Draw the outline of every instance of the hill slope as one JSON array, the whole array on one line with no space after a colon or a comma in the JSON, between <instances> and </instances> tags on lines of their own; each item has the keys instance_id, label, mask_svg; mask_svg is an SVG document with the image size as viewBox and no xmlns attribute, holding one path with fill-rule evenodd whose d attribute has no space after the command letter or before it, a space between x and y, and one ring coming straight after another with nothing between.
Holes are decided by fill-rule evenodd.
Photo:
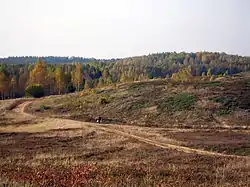
<instances>
[{"instance_id":1,"label":"hill slope","mask_svg":"<svg viewBox=\"0 0 250 187\"><path fill-rule=\"evenodd\" d=\"M112 87L98 88L85 91L78 93L61 96L53 96L45 98L33 103L30 111L37 111L40 115L63 116L66 118L75 119L85 121L93 121L100 114L106 123L111 123L130 124L142 126L168 127L191 128L250 128L250 118L249 114L250 110L250 79L228 79L225 81L219 81L209 82L203 81L191 83L175 83L169 80L157 80L122 84Z\"/></svg>"}]
</instances>

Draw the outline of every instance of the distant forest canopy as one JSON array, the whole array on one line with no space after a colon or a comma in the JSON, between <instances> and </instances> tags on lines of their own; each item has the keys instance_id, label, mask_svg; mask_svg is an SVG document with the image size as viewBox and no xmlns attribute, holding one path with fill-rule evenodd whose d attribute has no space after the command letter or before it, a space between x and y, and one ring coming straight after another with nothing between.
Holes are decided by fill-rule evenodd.
<instances>
[{"instance_id":1,"label":"distant forest canopy","mask_svg":"<svg viewBox=\"0 0 250 187\"><path fill-rule=\"evenodd\" d=\"M244 57L236 55L229 55L225 53L212 53L208 52L188 53L174 53L160 53L122 59L100 60L75 57L45 57L41 58L35 57L11 57L4 59L0 59L0 98L12 98L24 96L28 86L32 91L31 85L40 85L44 90L44 95L62 94L84 89L99 87L115 83L143 80L157 78L171 77L177 73L188 68L191 76L205 76L220 75L224 74L231 75L241 72L250 71L250 57Z\"/></svg>"},{"instance_id":2,"label":"distant forest canopy","mask_svg":"<svg viewBox=\"0 0 250 187\"><path fill-rule=\"evenodd\" d=\"M0 63L13 64L29 64L36 63L39 59L43 59L45 62L53 64L64 64L76 62L82 63L99 62L113 62L119 59L108 59L110 60L102 59L89 58L77 57L73 57L75 56L69 57L47 56L43 57L29 56L23 56L21 57L14 57L0 58Z\"/></svg>"}]
</instances>

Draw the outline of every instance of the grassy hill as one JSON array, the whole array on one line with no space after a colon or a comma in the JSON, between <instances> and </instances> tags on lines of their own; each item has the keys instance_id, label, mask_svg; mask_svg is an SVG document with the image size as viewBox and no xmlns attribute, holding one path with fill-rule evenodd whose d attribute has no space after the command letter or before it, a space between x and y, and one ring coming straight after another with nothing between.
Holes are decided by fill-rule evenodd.
<instances>
[{"instance_id":1,"label":"grassy hill","mask_svg":"<svg viewBox=\"0 0 250 187\"><path fill-rule=\"evenodd\" d=\"M92 89L77 93L61 96L52 96L41 99L33 103L29 109L30 112L34 112L44 116L62 117L84 121L93 121L100 114L104 119L104 123L113 123L135 125L141 126L160 127L197 128L197 129L212 128L250 128L250 79L241 77L224 78L210 82L211 81L194 81L190 83L177 83L168 79L162 80L156 80L141 82L135 82L117 85L110 87Z\"/></svg>"},{"instance_id":2,"label":"grassy hill","mask_svg":"<svg viewBox=\"0 0 250 187\"><path fill-rule=\"evenodd\" d=\"M198 80L187 83L178 83L168 79L164 79L140 82L133 82L109 87L93 89L73 94L61 96L53 96L47 97L37 100L28 108L29 112L37 113L36 115L71 119L89 122L95 122L95 118L100 115L104 118L104 123L156 128L159 128L159 133L163 136L170 137L179 141L184 142L180 145L196 148L230 154L243 155L250 155L249 143L250 113L250 79L246 76L241 74L234 77L220 78L214 81L203 80ZM168 129L190 129L190 132L169 132Z\"/></svg>"}]
</instances>

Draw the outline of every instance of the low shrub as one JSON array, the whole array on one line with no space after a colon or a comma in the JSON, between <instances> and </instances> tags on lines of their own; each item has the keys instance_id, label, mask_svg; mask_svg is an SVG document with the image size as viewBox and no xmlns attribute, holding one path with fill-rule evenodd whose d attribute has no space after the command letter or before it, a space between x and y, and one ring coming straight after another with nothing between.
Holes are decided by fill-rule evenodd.
<instances>
[{"instance_id":1,"label":"low shrub","mask_svg":"<svg viewBox=\"0 0 250 187\"><path fill-rule=\"evenodd\" d=\"M237 102L237 98L227 98L223 99L221 103L222 103L222 105L218 111L217 110L217 115L225 115L230 114L236 110L236 109L239 105L238 100Z\"/></svg>"},{"instance_id":2,"label":"low shrub","mask_svg":"<svg viewBox=\"0 0 250 187\"><path fill-rule=\"evenodd\" d=\"M103 105L106 104L110 103L110 102L109 98L105 97L101 97L99 100L99 104Z\"/></svg>"},{"instance_id":3,"label":"low shrub","mask_svg":"<svg viewBox=\"0 0 250 187\"><path fill-rule=\"evenodd\" d=\"M68 93L72 93L76 91L76 89L72 83L71 83L67 85L67 89Z\"/></svg>"},{"instance_id":4,"label":"low shrub","mask_svg":"<svg viewBox=\"0 0 250 187\"><path fill-rule=\"evenodd\" d=\"M50 107L45 105L41 105L40 107L40 111L43 111L51 109L50 108Z\"/></svg>"},{"instance_id":5,"label":"low shrub","mask_svg":"<svg viewBox=\"0 0 250 187\"><path fill-rule=\"evenodd\" d=\"M167 98L161 101L160 102L158 105L158 110L163 111L167 111L171 112L180 111L188 109L194 105L196 101L196 97L194 95L187 93L181 93Z\"/></svg>"},{"instance_id":6,"label":"low shrub","mask_svg":"<svg viewBox=\"0 0 250 187\"><path fill-rule=\"evenodd\" d=\"M211 98L208 100L218 103L224 103L225 98L223 97L216 97L215 98Z\"/></svg>"}]
</instances>

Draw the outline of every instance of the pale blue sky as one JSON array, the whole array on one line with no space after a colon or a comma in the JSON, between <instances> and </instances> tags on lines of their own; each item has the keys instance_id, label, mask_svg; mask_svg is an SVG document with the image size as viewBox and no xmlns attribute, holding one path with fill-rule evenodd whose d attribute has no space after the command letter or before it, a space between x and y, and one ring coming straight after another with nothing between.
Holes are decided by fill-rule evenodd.
<instances>
[{"instance_id":1,"label":"pale blue sky","mask_svg":"<svg viewBox=\"0 0 250 187\"><path fill-rule=\"evenodd\" d=\"M217 51L250 56L250 0L0 0L0 56L24 56L28 55L43 56L77 56L103 58L120 57L124 57L147 54L155 52L184 51L190 52L203 51Z\"/></svg>"}]
</instances>

